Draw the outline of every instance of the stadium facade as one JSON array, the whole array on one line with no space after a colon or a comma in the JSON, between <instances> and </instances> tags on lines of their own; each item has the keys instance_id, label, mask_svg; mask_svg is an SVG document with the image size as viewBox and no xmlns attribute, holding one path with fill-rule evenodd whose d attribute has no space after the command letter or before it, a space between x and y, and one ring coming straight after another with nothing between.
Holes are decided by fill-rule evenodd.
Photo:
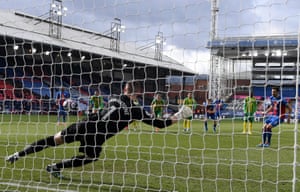
<instances>
[{"instance_id":1,"label":"stadium facade","mask_svg":"<svg viewBox=\"0 0 300 192\"><path fill-rule=\"evenodd\" d=\"M22 111L24 106L24 99L29 101L28 110L47 111L52 110L52 102L58 90L62 87L68 88L72 97L76 98L90 95L94 89L100 89L104 95L120 94L122 84L126 81L133 79L145 79L145 96L152 97L155 92L167 93L169 88L166 79L170 76L177 76L182 77L195 75L195 72L187 68L182 64L164 55L159 60L155 58L155 53L154 49L148 49L142 50L138 49L136 44L120 41L118 50L111 50L111 42L117 40L110 36L72 26L62 24L60 25L61 33L60 38L56 38L49 35L49 28L60 24L48 21L48 19L37 17L23 13L1 10L0 15L0 74L1 76L0 87L1 106L3 111Z\"/></svg>"},{"instance_id":2,"label":"stadium facade","mask_svg":"<svg viewBox=\"0 0 300 192\"><path fill-rule=\"evenodd\" d=\"M216 77L216 83L220 82L219 87L225 87L229 90L237 88L237 84L231 83L237 78L233 78L238 74L234 69L234 65L237 63L251 63L251 73L248 89L253 89L255 95L265 97L271 95L271 86L275 85L282 87L282 95L286 97L294 97L299 94L296 94L298 71L297 65L299 61L298 43L299 39L299 35L284 35L280 36L260 36L238 37L232 37L221 39L216 39L208 42L207 47L211 50L212 56L218 58L221 63L230 61L231 67L224 73L228 75L224 81L224 74L218 74L218 69L212 76ZM233 90L229 93L233 95ZM238 94L235 90L234 94Z\"/></svg>"}]
</instances>

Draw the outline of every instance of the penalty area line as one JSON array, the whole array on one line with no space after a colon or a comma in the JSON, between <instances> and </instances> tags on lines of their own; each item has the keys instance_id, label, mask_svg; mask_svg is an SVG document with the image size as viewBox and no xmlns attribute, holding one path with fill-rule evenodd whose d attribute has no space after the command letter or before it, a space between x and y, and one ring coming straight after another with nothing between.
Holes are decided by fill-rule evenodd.
<instances>
[{"instance_id":1,"label":"penalty area line","mask_svg":"<svg viewBox=\"0 0 300 192\"><path fill-rule=\"evenodd\" d=\"M0 185L5 185L15 187L20 187L30 189L28 188L32 189L43 190L50 191L65 192L77 192L79 191L68 190L62 189L52 188L39 186L25 185L19 183L7 182L0 182Z\"/></svg>"}]
</instances>

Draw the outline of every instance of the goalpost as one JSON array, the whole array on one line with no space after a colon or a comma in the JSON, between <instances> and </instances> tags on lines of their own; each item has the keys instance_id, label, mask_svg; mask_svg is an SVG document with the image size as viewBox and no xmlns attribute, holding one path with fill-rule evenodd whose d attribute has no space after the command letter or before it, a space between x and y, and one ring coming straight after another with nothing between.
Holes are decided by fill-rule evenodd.
<instances>
[{"instance_id":1,"label":"goalpost","mask_svg":"<svg viewBox=\"0 0 300 192\"><path fill-rule=\"evenodd\" d=\"M294 191L299 191L298 113L299 73L299 17L294 8L300 5L295 0L275 1L212 0L162 1L119 1L49 0L39 1L27 0L21 3L17 1L7 1L0 6L0 143L0 159L0 191L179 191L231 191ZM81 167L62 169L63 179L55 178L45 170L48 165L81 154L78 150L80 143L65 144L55 147L49 147L39 152L22 157L12 164L4 159L38 140L55 134L72 123L85 118L92 112L93 104L89 99L98 90L104 101L104 108L112 95L121 95L124 83L132 79L143 81L143 92L136 103L152 114L152 100L160 95L164 102L164 112L160 118L167 118L178 110L190 92L195 100L193 117L190 125L182 120L164 129L156 129L139 121L135 121L122 131L104 143L99 160ZM293 107L291 122L284 121L272 129L272 144L268 147L257 147L262 140L262 128L266 117L263 113L269 105L273 85L280 88L280 96ZM252 92L258 103L252 134L243 134L244 100ZM209 118L205 131L206 103L209 98L220 102L213 104L219 112L217 124ZM59 104L69 98L65 103L66 117L59 113Z\"/></svg>"}]
</instances>

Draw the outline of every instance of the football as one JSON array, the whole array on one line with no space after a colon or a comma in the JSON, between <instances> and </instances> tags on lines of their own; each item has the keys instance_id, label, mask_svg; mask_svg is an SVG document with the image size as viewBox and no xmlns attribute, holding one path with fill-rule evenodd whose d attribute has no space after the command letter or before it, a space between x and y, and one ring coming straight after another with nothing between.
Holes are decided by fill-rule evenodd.
<instances>
[{"instance_id":1,"label":"football","mask_svg":"<svg viewBox=\"0 0 300 192\"><path fill-rule=\"evenodd\" d=\"M186 106L182 106L181 111L182 109L182 116L184 119L189 118L193 116L193 112L190 107Z\"/></svg>"},{"instance_id":2,"label":"football","mask_svg":"<svg viewBox=\"0 0 300 192\"><path fill-rule=\"evenodd\" d=\"M193 112L190 107L185 106L183 105L179 110L178 112L173 115L175 116L179 119L186 119L192 117L193 113Z\"/></svg>"},{"instance_id":3,"label":"football","mask_svg":"<svg viewBox=\"0 0 300 192\"><path fill-rule=\"evenodd\" d=\"M73 100L71 99L66 99L63 103L63 108L64 106L65 110L70 110L72 108Z\"/></svg>"}]
</instances>

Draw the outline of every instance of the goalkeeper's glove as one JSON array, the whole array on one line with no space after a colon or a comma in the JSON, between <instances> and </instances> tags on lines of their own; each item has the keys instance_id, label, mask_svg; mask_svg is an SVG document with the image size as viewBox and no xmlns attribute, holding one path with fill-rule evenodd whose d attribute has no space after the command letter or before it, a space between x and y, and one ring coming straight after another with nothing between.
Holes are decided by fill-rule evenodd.
<instances>
[{"instance_id":1,"label":"goalkeeper's glove","mask_svg":"<svg viewBox=\"0 0 300 192\"><path fill-rule=\"evenodd\" d=\"M192 109L190 107L183 105L179 110L178 112L173 115L179 120L182 119L186 119L192 117L193 113Z\"/></svg>"}]
</instances>

